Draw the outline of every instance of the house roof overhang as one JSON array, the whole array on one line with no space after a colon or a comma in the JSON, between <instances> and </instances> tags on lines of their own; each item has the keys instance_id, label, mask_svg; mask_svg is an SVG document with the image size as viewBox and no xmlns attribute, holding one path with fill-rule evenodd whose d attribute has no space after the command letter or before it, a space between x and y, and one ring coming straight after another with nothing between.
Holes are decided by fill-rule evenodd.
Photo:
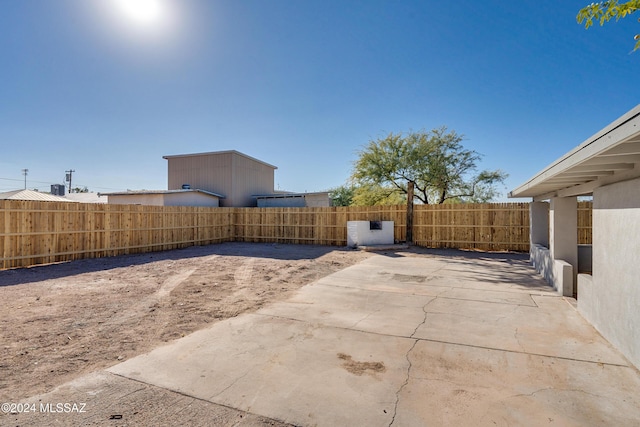
<instances>
[{"instance_id":1,"label":"house roof overhang","mask_svg":"<svg viewBox=\"0 0 640 427\"><path fill-rule=\"evenodd\" d=\"M548 166L528 181L510 192L508 196L512 198L521 197L531 197L535 200L544 200L554 197L565 197L589 195L597 188L603 186L640 177L640 105L638 105L584 142Z\"/></svg>"}]
</instances>

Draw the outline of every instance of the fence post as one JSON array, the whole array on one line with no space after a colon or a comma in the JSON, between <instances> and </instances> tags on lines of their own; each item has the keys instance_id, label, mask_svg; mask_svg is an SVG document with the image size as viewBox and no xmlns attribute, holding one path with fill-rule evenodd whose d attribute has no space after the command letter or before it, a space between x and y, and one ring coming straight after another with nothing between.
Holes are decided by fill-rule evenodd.
<instances>
[{"instance_id":1,"label":"fence post","mask_svg":"<svg viewBox=\"0 0 640 427\"><path fill-rule=\"evenodd\" d=\"M413 217L414 205L413 201L414 197L414 182L409 180L407 191L407 207L406 230L406 243L410 245L413 244Z\"/></svg>"}]
</instances>

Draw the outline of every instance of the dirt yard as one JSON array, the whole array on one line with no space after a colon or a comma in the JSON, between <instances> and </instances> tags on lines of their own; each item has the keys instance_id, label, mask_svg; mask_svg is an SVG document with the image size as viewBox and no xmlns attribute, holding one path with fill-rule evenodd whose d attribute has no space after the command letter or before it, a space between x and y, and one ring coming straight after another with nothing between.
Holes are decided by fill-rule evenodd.
<instances>
[{"instance_id":1,"label":"dirt yard","mask_svg":"<svg viewBox=\"0 0 640 427\"><path fill-rule=\"evenodd\" d=\"M165 252L86 260L22 269L0 271L0 402L13 401L47 392L60 385L84 374L105 368L148 351L165 342L176 339L218 321L257 309L270 302L286 299L302 286L367 258L369 253L332 247L268 244L227 243Z\"/></svg>"}]
</instances>

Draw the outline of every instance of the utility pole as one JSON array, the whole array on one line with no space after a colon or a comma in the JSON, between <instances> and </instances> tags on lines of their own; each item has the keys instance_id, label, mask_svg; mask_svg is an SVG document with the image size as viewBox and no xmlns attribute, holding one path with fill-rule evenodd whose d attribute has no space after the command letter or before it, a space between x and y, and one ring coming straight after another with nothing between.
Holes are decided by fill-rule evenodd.
<instances>
[{"instance_id":1,"label":"utility pole","mask_svg":"<svg viewBox=\"0 0 640 427\"><path fill-rule=\"evenodd\" d=\"M26 191L27 187L27 177L29 170L25 168L26 169L22 169L22 173L24 176L24 188Z\"/></svg>"},{"instance_id":2,"label":"utility pole","mask_svg":"<svg viewBox=\"0 0 640 427\"><path fill-rule=\"evenodd\" d=\"M70 170L72 169L65 171L66 175L66 180L69 184L68 191L68 193L71 193L72 185L72 173L76 171L74 170Z\"/></svg>"}]
</instances>

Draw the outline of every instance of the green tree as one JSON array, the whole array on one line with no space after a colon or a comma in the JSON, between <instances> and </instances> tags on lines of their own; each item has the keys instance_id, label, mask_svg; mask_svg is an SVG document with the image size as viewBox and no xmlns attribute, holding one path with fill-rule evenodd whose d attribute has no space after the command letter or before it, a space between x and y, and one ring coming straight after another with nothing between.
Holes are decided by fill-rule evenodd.
<instances>
[{"instance_id":1,"label":"green tree","mask_svg":"<svg viewBox=\"0 0 640 427\"><path fill-rule=\"evenodd\" d=\"M413 196L425 204L434 203L444 203L448 201L471 202L482 202L490 200L498 194L496 185L503 182L507 175L501 170L476 172L480 154L472 150L465 149L461 143L463 137L454 131L448 132L445 126L428 132L391 133L384 138L370 141L359 153L359 158L354 164L352 178L359 187L370 188L379 187L395 193L407 195L407 183L413 182L415 190Z\"/></svg>"},{"instance_id":2,"label":"green tree","mask_svg":"<svg viewBox=\"0 0 640 427\"><path fill-rule=\"evenodd\" d=\"M639 10L640 10L640 0L633 0L621 3L616 0L610 0L597 3L592 3L579 11L576 19L579 24L585 23L586 30L593 25L595 20L602 26L613 18L617 21ZM640 34L636 34L634 38L636 41L634 51L640 48Z\"/></svg>"},{"instance_id":3,"label":"green tree","mask_svg":"<svg viewBox=\"0 0 640 427\"><path fill-rule=\"evenodd\" d=\"M329 190L332 206L363 206L386 205L406 204L406 196L398 192L393 188L373 185L357 186L352 183L349 183Z\"/></svg>"},{"instance_id":4,"label":"green tree","mask_svg":"<svg viewBox=\"0 0 640 427\"><path fill-rule=\"evenodd\" d=\"M406 204L406 195L399 192L394 187L385 187L377 185L365 185L361 186L355 187L354 194L351 205L356 206L392 205Z\"/></svg>"},{"instance_id":5,"label":"green tree","mask_svg":"<svg viewBox=\"0 0 640 427\"><path fill-rule=\"evenodd\" d=\"M353 185L346 184L329 190L332 206L350 206L353 200L355 189Z\"/></svg>"}]
</instances>

